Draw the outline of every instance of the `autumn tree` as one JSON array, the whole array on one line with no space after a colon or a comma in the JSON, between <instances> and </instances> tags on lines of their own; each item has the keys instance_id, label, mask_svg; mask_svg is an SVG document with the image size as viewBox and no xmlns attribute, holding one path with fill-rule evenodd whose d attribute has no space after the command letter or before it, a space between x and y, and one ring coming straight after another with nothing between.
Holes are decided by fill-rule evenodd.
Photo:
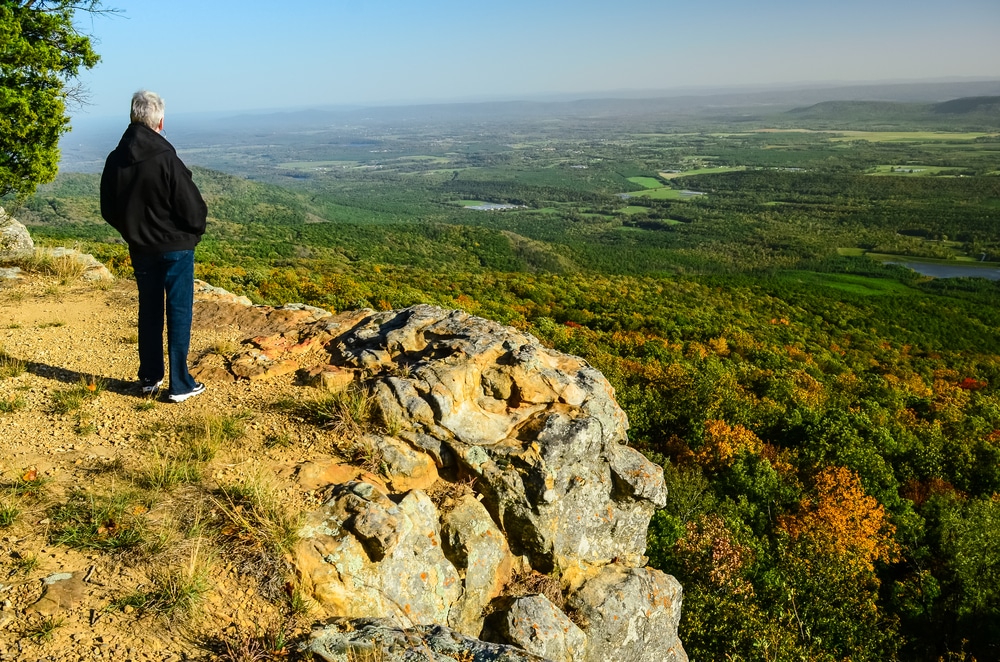
<instances>
[{"instance_id":1,"label":"autumn tree","mask_svg":"<svg viewBox=\"0 0 1000 662\"><path fill-rule=\"evenodd\" d=\"M59 157L58 143L61 136L70 129L66 103L78 97L79 88L73 84L82 68L92 68L100 59L92 49L89 37L80 33L72 21L77 11L100 12L100 0L1 0L0 5L0 197L12 196L19 201L30 195L38 184L50 181L56 176Z\"/></svg>"}]
</instances>

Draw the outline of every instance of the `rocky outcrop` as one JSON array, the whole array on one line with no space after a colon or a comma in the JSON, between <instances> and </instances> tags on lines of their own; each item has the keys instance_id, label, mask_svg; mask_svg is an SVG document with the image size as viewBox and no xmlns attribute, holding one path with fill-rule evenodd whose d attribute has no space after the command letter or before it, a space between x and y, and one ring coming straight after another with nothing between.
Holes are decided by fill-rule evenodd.
<instances>
[{"instance_id":1,"label":"rocky outcrop","mask_svg":"<svg viewBox=\"0 0 1000 662\"><path fill-rule=\"evenodd\" d=\"M55 261L64 261L68 263L73 263L81 270L80 278L89 281L113 281L114 277L106 266L90 254L83 253L79 250L61 247L41 249L47 259Z\"/></svg>"},{"instance_id":2,"label":"rocky outcrop","mask_svg":"<svg viewBox=\"0 0 1000 662\"><path fill-rule=\"evenodd\" d=\"M34 249L34 244L26 227L8 214L0 206L0 259L4 259L30 255Z\"/></svg>"},{"instance_id":3,"label":"rocky outcrop","mask_svg":"<svg viewBox=\"0 0 1000 662\"><path fill-rule=\"evenodd\" d=\"M72 273L87 281L113 281L114 277L105 265L92 256L75 249L61 247L36 249L26 227L0 208L0 260L31 257L37 255L39 264L50 263L65 263L65 267L60 265L54 266L53 271L57 273ZM20 278L20 267L7 267L0 274L0 278Z\"/></svg>"},{"instance_id":4,"label":"rocky outcrop","mask_svg":"<svg viewBox=\"0 0 1000 662\"><path fill-rule=\"evenodd\" d=\"M357 439L379 453L381 477L372 481L359 474L349 481L328 486L324 505L308 517L294 560L302 585L330 617L390 618L403 627L445 625L467 636L480 637L486 612L493 612L487 629L503 643L515 644L546 659L587 662L621 659L655 662L686 659L676 633L681 597L676 580L643 564L648 520L667 497L661 468L627 445L627 421L607 380L584 360L548 349L529 334L460 312L421 305L393 312L353 311L325 317L310 311L247 306L215 300L196 304L197 325L216 325L224 318L247 331L247 340L226 364L231 378L259 379L296 369L303 380L331 390L354 388L375 400L380 424ZM540 596L511 596L507 582L513 567L555 576L565 596L566 611ZM471 493L457 498L431 500L440 475L471 486ZM312 478L327 474L314 466Z\"/></svg>"}]
</instances>

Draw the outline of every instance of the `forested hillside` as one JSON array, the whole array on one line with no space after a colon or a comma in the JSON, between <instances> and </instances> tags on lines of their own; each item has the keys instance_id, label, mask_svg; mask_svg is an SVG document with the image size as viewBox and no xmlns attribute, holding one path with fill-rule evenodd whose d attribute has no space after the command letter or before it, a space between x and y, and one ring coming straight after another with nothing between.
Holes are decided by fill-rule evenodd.
<instances>
[{"instance_id":1,"label":"forested hillside","mask_svg":"<svg viewBox=\"0 0 1000 662\"><path fill-rule=\"evenodd\" d=\"M462 309L524 329L563 351L583 356L608 377L631 421L630 441L666 469L670 503L654 517L647 553L651 564L675 575L685 587L681 637L693 660L987 660L1000 658L1000 293L996 279L1000 258L1000 138L996 122L964 132L869 130L880 108L817 111L681 127L668 118L636 127L604 120L483 124L474 131L435 124L376 134L348 128L272 146L238 145L196 158L229 171L195 169L210 210L210 231L198 250L197 276L261 303L299 301L335 310L396 308L423 302ZM64 174L17 212L36 237L50 243L79 242L122 274L130 273L127 253L97 214L97 175ZM931 279L892 262L978 267L985 278ZM484 203L512 207L489 212L469 208Z\"/></svg>"}]
</instances>

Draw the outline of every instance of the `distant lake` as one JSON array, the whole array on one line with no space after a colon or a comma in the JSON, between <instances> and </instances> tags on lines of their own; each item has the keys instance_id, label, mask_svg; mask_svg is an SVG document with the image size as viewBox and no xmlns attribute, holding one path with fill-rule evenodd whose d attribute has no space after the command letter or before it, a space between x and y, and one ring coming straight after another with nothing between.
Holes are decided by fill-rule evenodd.
<instances>
[{"instance_id":1,"label":"distant lake","mask_svg":"<svg viewBox=\"0 0 1000 662\"><path fill-rule=\"evenodd\" d=\"M923 275L938 278L948 278L971 277L983 278L991 280L1000 280L1000 267L972 266L966 266L894 259L885 261L886 264L895 264L904 266Z\"/></svg>"}]
</instances>

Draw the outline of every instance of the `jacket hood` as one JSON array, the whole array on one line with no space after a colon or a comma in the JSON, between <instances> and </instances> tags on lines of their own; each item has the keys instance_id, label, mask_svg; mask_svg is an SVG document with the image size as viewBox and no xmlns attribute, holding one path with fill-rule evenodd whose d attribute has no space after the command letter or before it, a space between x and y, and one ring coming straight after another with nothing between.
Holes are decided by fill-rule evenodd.
<instances>
[{"instance_id":1,"label":"jacket hood","mask_svg":"<svg viewBox=\"0 0 1000 662\"><path fill-rule=\"evenodd\" d=\"M163 136L144 125L139 123L132 123L125 131L118 145L117 150L126 163L132 164L144 161L166 152L174 153L174 149Z\"/></svg>"}]
</instances>

